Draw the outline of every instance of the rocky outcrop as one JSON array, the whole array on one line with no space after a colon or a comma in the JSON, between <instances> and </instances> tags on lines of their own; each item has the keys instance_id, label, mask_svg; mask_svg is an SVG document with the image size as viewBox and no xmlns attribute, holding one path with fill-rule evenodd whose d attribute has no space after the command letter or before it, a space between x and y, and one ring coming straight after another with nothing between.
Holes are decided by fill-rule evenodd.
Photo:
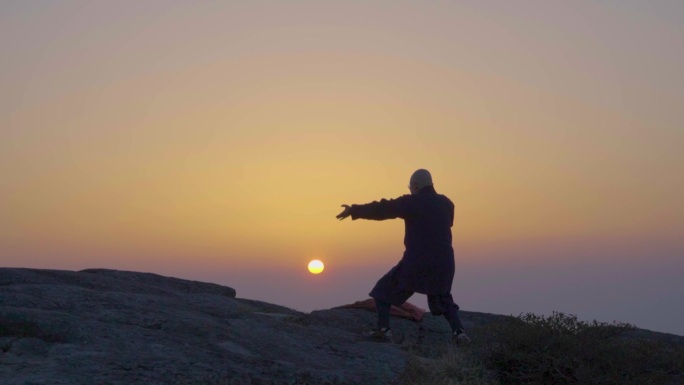
<instances>
[{"instance_id":1,"label":"rocky outcrop","mask_svg":"<svg viewBox=\"0 0 684 385\"><path fill-rule=\"evenodd\" d=\"M98 269L78 271L0 269L0 383L9 385L20 384L371 384L389 384L397 382L405 365L406 353L401 345L370 342L360 338L360 332L372 327L376 317L373 312L357 309L334 309L304 313L262 302L237 298L235 290L219 285L159 276L154 274ZM422 323L430 332L428 337L437 340L448 338L448 326L443 320L427 316ZM394 319L393 327L409 341L417 337L417 324L407 320ZM465 312L465 323L479 322L476 317L497 317Z\"/></svg>"},{"instance_id":2,"label":"rocky outcrop","mask_svg":"<svg viewBox=\"0 0 684 385\"><path fill-rule=\"evenodd\" d=\"M393 330L404 338L402 344L372 343L360 337L361 332L373 327L376 315L368 310L339 308L303 313L281 306L236 297L235 289L223 286L144 273L97 269L70 271L0 268L0 385L77 384L194 384L223 385L270 384L274 385L317 384L398 384L412 352L446 343L451 335L447 324L441 317L425 316L421 324L398 318L392 320ZM476 337L480 326L510 317L482 313L460 312L470 335ZM625 337L659 340L684 344L684 337L635 329ZM424 343L418 346L419 333Z\"/></svg>"}]
</instances>

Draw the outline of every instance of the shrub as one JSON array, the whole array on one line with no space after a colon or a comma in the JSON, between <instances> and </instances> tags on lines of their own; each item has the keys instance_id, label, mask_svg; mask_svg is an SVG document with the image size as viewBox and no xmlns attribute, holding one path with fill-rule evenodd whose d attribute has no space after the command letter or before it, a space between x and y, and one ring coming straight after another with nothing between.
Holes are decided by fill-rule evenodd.
<instances>
[{"instance_id":1,"label":"shrub","mask_svg":"<svg viewBox=\"0 0 684 385\"><path fill-rule=\"evenodd\" d=\"M408 349L409 357L402 384L407 385L451 385L466 384L489 385L548 385L632 385L665 385L684 384L684 345L680 343L637 337L634 326L623 323L584 322L571 315L555 312L547 317L529 313L495 322L470 330L473 343L463 348L455 349L449 346L425 346Z\"/></svg>"},{"instance_id":2,"label":"shrub","mask_svg":"<svg viewBox=\"0 0 684 385\"><path fill-rule=\"evenodd\" d=\"M621 323L580 322L576 316L555 312L547 317L527 313L512 319L482 327L476 353L486 367L496 372L501 384L604 384L608 385L647 384L668 384L684 372L684 350L681 346L658 341L625 338L626 333L635 329L632 325Z\"/></svg>"}]
</instances>

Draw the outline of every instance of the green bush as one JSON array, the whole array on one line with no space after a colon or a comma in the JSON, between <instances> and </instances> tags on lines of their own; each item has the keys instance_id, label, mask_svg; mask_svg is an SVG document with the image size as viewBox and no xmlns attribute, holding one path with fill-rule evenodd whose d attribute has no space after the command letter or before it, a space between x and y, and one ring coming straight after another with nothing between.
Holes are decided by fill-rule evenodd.
<instances>
[{"instance_id":1,"label":"green bush","mask_svg":"<svg viewBox=\"0 0 684 385\"><path fill-rule=\"evenodd\" d=\"M671 384L673 380L680 379L684 370L684 350L682 346L644 339L632 339L625 336L636 327L622 323L581 322L576 316L556 312L547 317L527 313L512 319L483 327L480 331L481 336L473 353L478 355L486 367L496 372L501 385L516 384L604 384L608 385L647 384Z\"/></svg>"},{"instance_id":2,"label":"green bush","mask_svg":"<svg viewBox=\"0 0 684 385\"><path fill-rule=\"evenodd\" d=\"M547 317L528 313L468 330L474 342L464 347L456 348L452 346L425 346L408 349L409 357L402 384L407 385L452 385L463 384L494 385L633 385L673 385L684 384L684 345L680 343L650 339L643 330L637 333L634 326L623 323L586 322L578 320L576 316L555 312Z\"/></svg>"}]
</instances>

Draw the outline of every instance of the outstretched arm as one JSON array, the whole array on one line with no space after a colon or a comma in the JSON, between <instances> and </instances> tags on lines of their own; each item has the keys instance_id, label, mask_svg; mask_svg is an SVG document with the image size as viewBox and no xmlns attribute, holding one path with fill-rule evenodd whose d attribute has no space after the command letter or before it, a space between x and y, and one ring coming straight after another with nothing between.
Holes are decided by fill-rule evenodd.
<instances>
[{"instance_id":1,"label":"outstretched arm","mask_svg":"<svg viewBox=\"0 0 684 385\"><path fill-rule=\"evenodd\" d=\"M345 204L343 205L344 209L341 213L337 215L338 219L342 220L350 216L354 219L360 218L374 220L381 220L397 218L405 218L411 215L413 210L411 196L406 195L395 199L375 201L367 204L350 206Z\"/></svg>"},{"instance_id":2,"label":"outstretched arm","mask_svg":"<svg viewBox=\"0 0 684 385\"><path fill-rule=\"evenodd\" d=\"M341 213L336 216L339 220L343 220L349 216L350 214L351 216L351 207L348 205L344 204L341 206L345 208L344 209Z\"/></svg>"}]
</instances>

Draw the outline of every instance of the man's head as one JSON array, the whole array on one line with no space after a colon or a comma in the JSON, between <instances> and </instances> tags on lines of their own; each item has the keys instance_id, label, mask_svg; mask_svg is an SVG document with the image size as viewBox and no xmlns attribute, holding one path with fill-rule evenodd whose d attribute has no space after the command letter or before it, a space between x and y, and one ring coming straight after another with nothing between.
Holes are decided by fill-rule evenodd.
<instances>
[{"instance_id":1,"label":"man's head","mask_svg":"<svg viewBox=\"0 0 684 385\"><path fill-rule=\"evenodd\" d=\"M409 187L411 194L415 194L419 191L424 187L433 185L432 179L431 175L428 170L420 169L415 171L412 175L410 179Z\"/></svg>"}]
</instances>

